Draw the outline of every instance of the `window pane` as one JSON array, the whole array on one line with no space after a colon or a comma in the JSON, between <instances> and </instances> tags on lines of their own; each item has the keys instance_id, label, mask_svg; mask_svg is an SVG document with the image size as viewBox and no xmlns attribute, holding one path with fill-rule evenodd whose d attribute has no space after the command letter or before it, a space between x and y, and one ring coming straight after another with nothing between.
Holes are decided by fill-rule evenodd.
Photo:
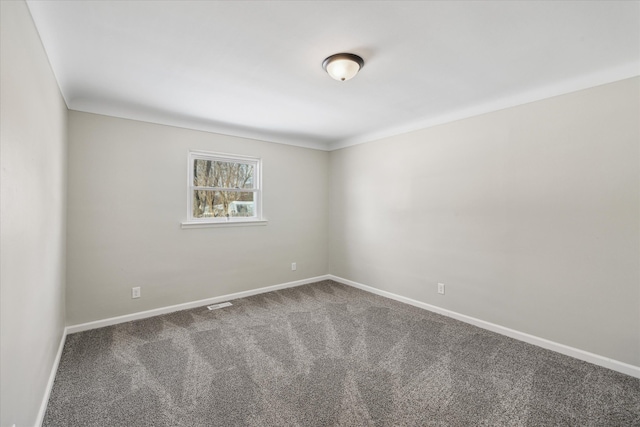
<instances>
[{"instance_id":1,"label":"window pane","mask_svg":"<svg viewBox=\"0 0 640 427\"><path fill-rule=\"evenodd\" d=\"M252 192L233 192L225 191L193 190L193 218L213 218L234 217L255 217L255 194Z\"/></svg>"},{"instance_id":2,"label":"window pane","mask_svg":"<svg viewBox=\"0 0 640 427\"><path fill-rule=\"evenodd\" d=\"M244 163L213 161L215 160L194 159L194 186L201 186L225 188L229 188L250 189L255 188L254 175L254 165Z\"/></svg>"}]
</instances>

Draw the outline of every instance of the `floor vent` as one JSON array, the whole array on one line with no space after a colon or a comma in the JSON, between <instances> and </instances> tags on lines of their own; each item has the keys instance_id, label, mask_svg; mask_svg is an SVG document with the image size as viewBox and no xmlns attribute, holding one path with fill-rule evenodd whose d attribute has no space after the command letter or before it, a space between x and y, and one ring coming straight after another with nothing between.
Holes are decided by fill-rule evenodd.
<instances>
[{"instance_id":1,"label":"floor vent","mask_svg":"<svg viewBox=\"0 0 640 427\"><path fill-rule=\"evenodd\" d=\"M207 306L208 309L210 310L214 310L227 307L232 306L232 303L228 302L223 302L225 303L220 303Z\"/></svg>"}]
</instances>

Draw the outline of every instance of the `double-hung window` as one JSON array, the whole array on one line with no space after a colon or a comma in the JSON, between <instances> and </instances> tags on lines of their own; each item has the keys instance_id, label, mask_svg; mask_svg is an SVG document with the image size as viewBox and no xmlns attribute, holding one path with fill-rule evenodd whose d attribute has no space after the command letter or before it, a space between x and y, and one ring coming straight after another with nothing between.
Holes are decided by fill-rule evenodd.
<instances>
[{"instance_id":1,"label":"double-hung window","mask_svg":"<svg viewBox=\"0 0 640 427\"><path fill-rule=\"evenodd\" d=\"M188 162L189 173L188 180L188 224L200 225L226 223L249 223L262 221L261 192L261 162L260 158L196 151L190 151Z\"/></svg>"}]
</instances>

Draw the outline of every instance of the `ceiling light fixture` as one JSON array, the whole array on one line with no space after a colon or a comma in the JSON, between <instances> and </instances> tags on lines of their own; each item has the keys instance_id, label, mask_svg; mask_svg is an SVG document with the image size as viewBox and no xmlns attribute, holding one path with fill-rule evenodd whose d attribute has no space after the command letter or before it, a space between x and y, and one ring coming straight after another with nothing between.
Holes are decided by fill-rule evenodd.
<instances>
[{"instance_id":1,"label":"ceiling light fixture","mask_svg":"<svg viewBox=\"0 0 640 427\"><path fill-rule=\"evenodd\" d=\"M330 56L323 61L322 65L324 70L334 79L340 81L345 81L354 77L364 65L364 60L358 55L347 53L339 53Z\"/></svg>"}]
</instances>

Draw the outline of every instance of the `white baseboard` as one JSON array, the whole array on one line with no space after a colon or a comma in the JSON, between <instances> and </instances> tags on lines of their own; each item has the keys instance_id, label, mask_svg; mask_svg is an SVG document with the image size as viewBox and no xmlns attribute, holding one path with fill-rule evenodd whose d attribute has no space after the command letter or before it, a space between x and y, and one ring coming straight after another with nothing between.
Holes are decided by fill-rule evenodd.
<instances>
[{"instance_id":1,"label":"white baseboard","mask_svg":"<svg viewBox=\"0 0 640 427\"><path fill-rule=\"evenodd\" d=\"M640 378L640 367L629 364L542 338L525 333L439 307L412 299L346 279L332 275L328 275L331 280L404 303L408 304L470 324L494 332L550 350L619 372L638 378Z\"/></svg>"},{"instance_id":2,"label":"white baseboard","mask_svg":"<svg viewBox=\"0 0 640 427\"><path fill-rule=\"evenodd\" d=\"M329 279L330 275L324 275L285 283L231 294L199 300L135 313L95 321L74 325L68 326L65 332L69 334L98 328L156 316L177 311L189 309L211 304L242 298L273 291L302 285Z\"/></svg>"},{"instance_id":3,"label":"white baseboard","mask_svg":"<svg viewBox=\"0 0 640 427\"><path fill-rule=\"evenodd\" d=\"M172 312L236 299L316 282L324 280L331 280L404 303L408 304L470 324L494 332L547 349L635 377L640 379L640 367L632 365L525 333L455 312L346 279L329 274L311 278L265 287L211 298L125 315L66 327L62 336L38 415L36 427L42 424L67 335L73 333L155 316Z\"/></svg>"},{"instance_id":4,"label":"white baseboard","mask_svg":"<svg viewBox=\"0 0 640 427\"><path fill-rule=\"evenodd\" d=\"M80 324L65 327L59 346L57 354L52 367L47 385L39 411L35 427L41 426L44 418L57 371L58 369L67 335L72 333L84 331L145 318L151 317L163 314L236 299L273 291L307 284L329 279L330 275L324 275L305 279L241 292L170 306L96 321Z\"/></svg>"},{"instance_id":5,"label":"white baseboard","mask_svg":"<svg viewBox=\"0 0 640 427\"><path fill-rule=\"evenodd\" d=\"M65 328L62 335L57 352L56 357L52 366L51 370L43 398L40 407L37 417L35 427L39 427L42 425L46 411L48 403L59 365L67 334L67 328Z\"/></svg>"}]
</instances>

